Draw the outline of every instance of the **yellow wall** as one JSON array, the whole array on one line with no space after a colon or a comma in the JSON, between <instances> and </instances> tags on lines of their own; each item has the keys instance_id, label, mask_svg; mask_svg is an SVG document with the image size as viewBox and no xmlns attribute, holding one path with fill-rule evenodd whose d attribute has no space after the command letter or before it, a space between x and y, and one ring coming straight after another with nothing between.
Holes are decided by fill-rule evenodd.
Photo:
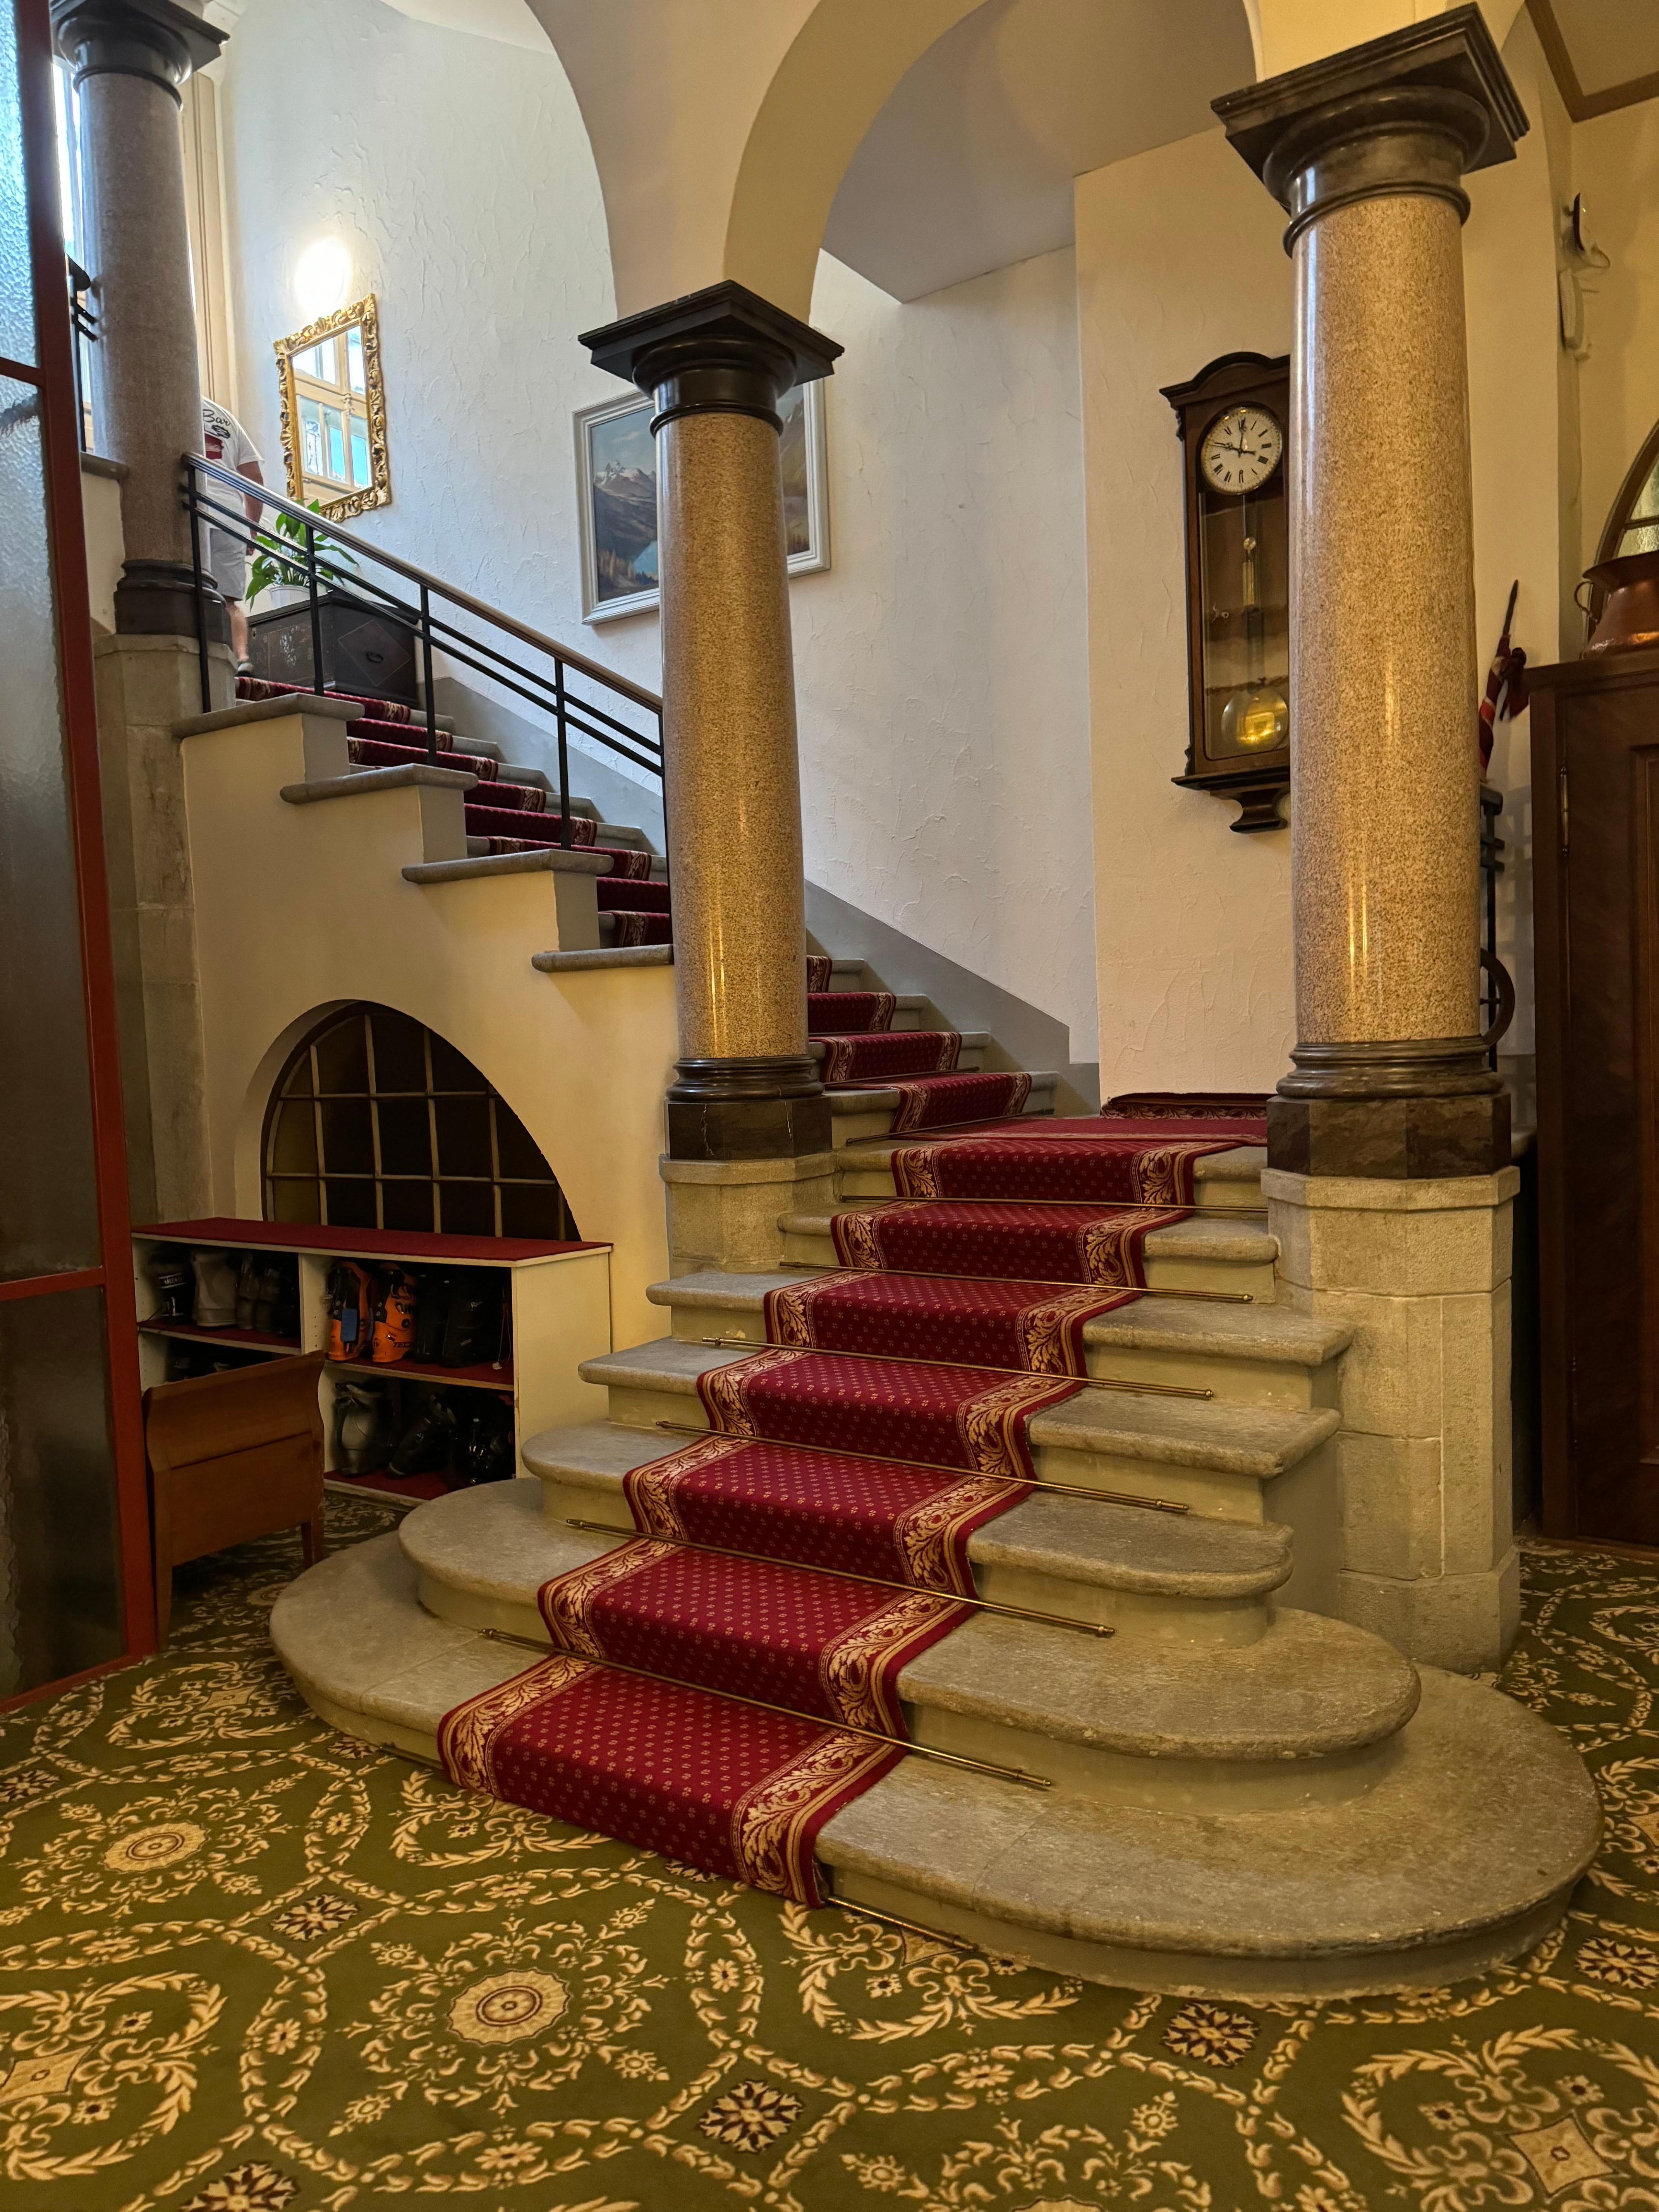
<instances>
[{"instance_id":1,"label":"yellow wall","mask_svg":"<svg viewBox=\"0 0 1659 2212\"><path fill-rule=\"evenodd\" d=\"M278 795L306 774L298 715L193 735L182 742L201 974L213 1203L224 1214L260 1215L260 1133L270 1087L288 1051L324 1009L346 1000L369 1000L407 1012L446 1037L479 1068L523 1121L553 1168L583 1237L611 1242L614 1342L625 1345L659 1334L659 1317L642 1293L667 1272L664 1196L659 1176L662 1103L675 1052L672 969L660 966L548 975L530 967L532 954L557 946L551 875L541 872L416 887L399 872L431 854L431 793L409 787L295 806Z\"/></svg>"}]
</instances>

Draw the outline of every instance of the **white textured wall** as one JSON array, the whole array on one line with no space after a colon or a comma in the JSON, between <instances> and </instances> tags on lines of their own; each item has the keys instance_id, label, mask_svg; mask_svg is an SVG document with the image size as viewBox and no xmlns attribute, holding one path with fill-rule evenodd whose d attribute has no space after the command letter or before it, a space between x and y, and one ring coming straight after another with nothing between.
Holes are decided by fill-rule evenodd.
<instances>
[{"instance_id":1,"label":"white textured wall","mask_svg":"<svg viewBox=\"0 0 1659 2212\"><path fill-rule=\"evenodd\" d=\"M1217 130L1106 167L1076 180L1076 246L1088 489L1089 656L1091 673L1102 1092L1140 1087L1271 1089L1287 1067L1294 1031L1291 957L1289 832L1233 835L1234 805L1170 784L1183 769L1188 708L1182 463L1175 417L1159 387L1187 380L1218 356L1243 349L1274 356L1290 349L1291 276L1279 242L1283 216Z\"/></svg>"},{"instance_id":2,"label":"white textured wall","mask_svg":"<svg viewBox=\"0 0 1659 2212\"><path fill-rule=\"evenodd\" d=\"M1083 501L1074 263L1066 249L902 306L827 255L820 258L813 320L848 348L828 395L834 568L796 580L792 592L801 731L807 873L815 882L1071 1025L1073 1057L1095 1058Z\"/></svg>"},{"instance_id":3,"label":"white textured wall","mask_svg":"<svg viewBox=\"0 0 1659 2212\"><path fill-rule=\"evenodd\" d=\"M597 175L572 92L556 57L417 22L377 0L250 0L227 46L222 108L239 349L239 411L265 457L268 480L283 483L273 341L301 324L291 286L298 255L318 235L338 235L353 255L353 298L372 291L380 301L394 502L359 520L362 533L567 641L592 649L580 618L571 416L573 408L618 395L617 380L593 369L574 335L613 313L605 228ZM659 666L655 621L611 628L595 656L654 686Z\"/></svg>"},{"instance_id":4,"label":"white textured wall","mask_svg":"<svg viewBox=\"0 0 1659 2212\"><path fill-rule=\"evenodd\" d=\"M846 899L1073 1025L1075 1056L1094 1056L1081 482L1072 257L1056 253L903 308L827 257L820 264L814 317L848 348L828 399L834 568L793 583L809 873ZM251 0L228 50L224 109L243 417L280 478L272 339L298 325L290 280L298 253L318 234L337 234L354 254L356 290L380 295L395 501L356 527L646 684L660 680L655 614L586 628L580 618L571 410L621 388L588 364L574 335L612 314L604 210L580 118L557 59L417 23L376 0ZM349 88L319 100L317 83Z\"/></svg>"}]
</instances>

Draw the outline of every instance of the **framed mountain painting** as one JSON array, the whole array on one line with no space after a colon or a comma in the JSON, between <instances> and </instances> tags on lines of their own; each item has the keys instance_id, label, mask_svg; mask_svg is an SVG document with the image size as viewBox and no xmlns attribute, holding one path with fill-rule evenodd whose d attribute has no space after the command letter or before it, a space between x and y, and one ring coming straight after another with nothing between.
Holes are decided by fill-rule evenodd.
<instances>
[{"instance_id":1,"label":"framed mountain painting","mask_svg":"<svg viewBox=\"0 0 1659 2212\"><path fill-rule=\"evenodd\" d=\"M659 605L656 460L651 430L652 401L639 396L581 410L574 418L578 504L581 533L583 616L592 623L653 609ZM788 570L798 574L830 568L823 383L817 381L789 391L781 404L784 515Z\"/></svg>"}]
</instances>

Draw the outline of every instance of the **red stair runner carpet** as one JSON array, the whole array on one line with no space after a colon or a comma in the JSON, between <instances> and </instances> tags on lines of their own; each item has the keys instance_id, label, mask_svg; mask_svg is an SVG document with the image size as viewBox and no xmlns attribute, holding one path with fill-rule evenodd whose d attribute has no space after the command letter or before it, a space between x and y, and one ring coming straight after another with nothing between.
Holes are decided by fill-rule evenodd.
<instances>
[{"instance_id":1,"label":"red stair runner carpet","mask_svg":"<svg viewBox=\"0 0 1659 2212\"><path fill-rule=\"evenodd\" d=\"M1199 1158L1234 1147L1231 1139L1176 1142L1154 1147L1129 1138L1033 1139L1022 1134L985 1134L896 1151L890 1163L898 1195L914 1200L1070 1199L1132 1205L1192 1205L1194 1193L1194 1165Z\"/></svg>"},{"instance_id":2,"label":"red stair runner carpet","mask_svg":"<svg viewBox=\"0 0 1659 2212\"><path fill-rule=\"evenodd\" d=\"M821 1071L823 1082L838 1083L854 1079L948 1073L956 1069L962 1043L959 1032L899 1031L884 1030L842 1034L811 1033L825 1045Z\"/></svg>"},{"instance_id":3,"label":"red stair runner carpet","mask_svg":"<svg viewBox=\"0 0 1659 2212\"><path fill-rule=\"evenodd\" d=\"M562 1651L451 1711L441 1724L438 1747L451 1781L809 1905L821 1903L812 1853L815 1839L828 1819L891 1769L904 1753L805 1720L767 1712L695 1687L652 1682Z\"/></svg>"},{"instance_id":4,"label":"red stair runner carpet","mask_svg":"<svg viewBox=\"0 0 1659 2212\"><path fill-rule=\"evenodd\" d=\"M1082 1330L1086 1322L1139 1296L1139 1288L1103 1292L1090 1285L1058 1290L1045 1283L971 1279L949 1280L884 1273L859 1278L829 1276L769 1291L766 1300L767 1336L775 1344L832 1351L882 1353L927 1360L941 1359L1046 1374L1082 1376L1087 1372Z\"/></svg>"},{"instance_id":5,"label":"red stair runner carpet","mask_svg":"<svg viewBox=\"0 0 1659 2212\"><path fill-rule=\"evenodd\" d=\"M1185 1215L1082 1203L1032 1204L900 1200L878 1210L836 1213L831 1217L831 1231L838 1259L844 1267L1051 1284L1077 1281L1130 1289L1144 1285L1144 1241L1152 1230L1169 1226Z\"/></svg>"},{"instance_id":6,"label":"red stair runner carpet","mask_svg":"<svg viewBox=\"0 0 1659 2212\"><path fill-rule=\"evenodd\" d=\"M896 995L884 992L826 992L808 994L808 1031L814 1036L890 1030L896 1005Z\"/></svg>"},{"instance_id":7,"label":"red stair runner carpet","mask_svg":"<svg viewBox=\"0 0 1659 2212\"><path fill-rule=\"evenodd\" d=\"M975 1588L966 1547L973 1532L1030 1493L1024 1486L994 1477L932 1472L884 1458L715 1436L631 1471L624 1479L624 1493L637 1527L647 1534L685 1538L731 1550L908 1583L921 1589L971 1596Z\"/></svg>"}]
</instances>

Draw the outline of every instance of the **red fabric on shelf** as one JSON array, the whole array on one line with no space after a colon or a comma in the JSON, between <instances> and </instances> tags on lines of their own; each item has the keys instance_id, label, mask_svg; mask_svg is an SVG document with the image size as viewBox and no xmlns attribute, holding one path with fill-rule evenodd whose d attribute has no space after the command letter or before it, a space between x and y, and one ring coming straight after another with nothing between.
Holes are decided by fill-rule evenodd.
<instances>
[{"instance_id":1,"label":"red fabric on shelf","mask_svg":"<svg viewBox=\"0 0 1659 2212\"><path fill-rule=\"evenodd\" d=\"M861 1277L827 1276L768 1292L765 1309L768 1339L778 1345L961 1362L1079 1377L1088 1372L1082 1331L1087 1321L1142 1295L1138 1288L1103 1291L1088 1285L1068 1290L1045 1284L966 1278L953 1281L879 1272Z\"/></svg>"},{"instance_id":2,"label":"red fabric on shelf","mask_svg":"<svg viewBox=\"0 0 1659 2212\"><path fill-rule=\"evenodd\" d=\"M958 1032L884 1031L872 1033L827 1035L822 1038L825 1049L821 1071L823 1081L831 1083L851 1079L939 1073L956 1069L962 1042Z\"/></svg>"},{"instance_id":3,"label":"red fabric on shelf","mask_svg":"<svg viewBox=\"0 0 1659 2212\"><path fill-rule=\"evenodd\" d=\"M1024 1484L976 1474L932 1473L877 1457L713 1437L628 1473L623 1490L636 1526L646 1534L672 1535L807 1565L893 1579L948 1594L975 1594L967 1544L974 1531L1030 1494Z\"/></svg>"},{"instance_id":4,"label":"red fabric on shelf","mask_svg":"<svg viewBox=\"0 0 1659 2212\"><path fill-rule=\"evenodd\" d=\"M896 1686L901 1669L967 1617L967 1609L945 1595L824 1575L803 1565L732 1559L643 1536L617 1545L586 1565L553 1578L538 1593L541 1614L555 1644L580 1656L610 1661L710 1690L781 1705L820 1719L900 1737L907 1733Z\"/></svg>"},{"instance_id":5,"label":"red fabric on shelf","mask_svg":"<svg viewBox=\"0 0 1659 2212\"><path fill-rule=\"evenodd\" d=\"M877 1211L836 1213L830 1221L837 1259L850 1267L1031 1281L1093 1283L1127 1288L1145 1286L1143 1243L1151 1231L1171 1225L1186 1214L1090 1205L901 1201Z\"/></svg>"},{"instance_id":6,"label":"red fabric on shelf","mask_svg":"<svg viewBox=\"0 0 1659 2212\"><path fill-rule=\"evenodd\" d=\"M703 1372L697 1386L710 1425L720 1432L921 1462L1018 1481L1035 1475L1027 1431L1030 1418L1074 1395L1078 1385L1025 1375L1002 1375L967 1364L931 1366L787 1349L769 1349Z\"/></svg>"},{"instance_id":7,"label":"red fabric on shelf","mask_svg":"<svg viewBox=\"0 0 1659 2212\"><path fill-rule=\"evenodd\" d=\"M849 1033L885 1032L890 1030L896 1003L896 995L886 992L835 992L827 990L808 993L808 1029L811 1035L842 1035Z\"/></svg>"},{"instance_id":8,"label":"red fabric on shelf","mask_svg":"<svg viewBox=\"0 0 1659 2212\"><path fill-rule=\"evenodd\" d=\"M807 1720L767 1713L702 1690L647 1681L562 1651L453 1709L441 1723L438 1747L451 1781L811 1906L821 1902L813 1862L813 1843L827 1820L890 1770L904 1753Z\"/></svg>"},{"instance_id":9,"label":"red fabric on shelf","mask_svg":"<svg viewBox=\"0 0 1659 2212\"><path fill-rule=\"evenodd\" d=\"M1226 1139L1212 1139L1152 1145L1134 1139L1030 1140L1022 1136L989 1135L928 1146L906 1146L895 1152L890 1164L898 1196L915 1200L1028 1199L1098 1200L1114 1204L1193 1204L1196 1159L1231 1147Z\"/></svg>"}]
</instances>

